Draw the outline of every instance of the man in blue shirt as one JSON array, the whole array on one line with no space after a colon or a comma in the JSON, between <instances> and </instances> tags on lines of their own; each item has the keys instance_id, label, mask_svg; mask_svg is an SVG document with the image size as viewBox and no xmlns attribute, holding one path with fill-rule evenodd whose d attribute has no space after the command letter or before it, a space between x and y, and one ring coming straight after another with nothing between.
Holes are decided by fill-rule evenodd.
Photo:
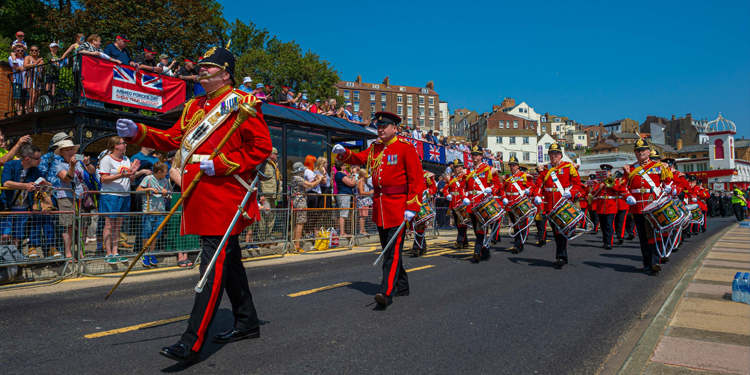
<instances>
[{"instance_id":1,"label":"man in blue shirt","mask_svg":"<svg viewBox=\"0 0 750 375\"><path fill-rule=\"evenodd\" d=\"M121 61L125 65L129 65L134 67L137 65L135 61L132 60L129 50L126 48L129 41L124 34L118 34L116 38L115 42L108 45L104 48L104 53L114 59Z\"/></svg>"}]
</instances>

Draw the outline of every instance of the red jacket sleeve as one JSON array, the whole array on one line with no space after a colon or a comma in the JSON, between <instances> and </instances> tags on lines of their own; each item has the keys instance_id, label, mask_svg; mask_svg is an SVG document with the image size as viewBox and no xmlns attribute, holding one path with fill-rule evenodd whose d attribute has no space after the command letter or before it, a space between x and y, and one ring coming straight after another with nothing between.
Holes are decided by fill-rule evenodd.
<instances>
[{"instance_id":1,"label":"red jacket sleeve","mask_svg":"<svg viewBox=\"0 0 750 375\"><path fill-rule=\"evenodd\" d=\"M237 147L219 153L214 160L214 166L216 175L227 175L238 174L254 170L259 165L270 156L272 149L272 144L268 127L263 118L259 108L257 108L259 116L250 118L243 123L238 130L241 138L241 144Z\"/></svg>"},{"instance_id":2,"label":"red jacket sleeve","mask_svg":"<svg viewBox=\"0 0 750 375\"><path fill-rule=\"evenodd\" d=\"M355 153L348 149L347 148L346 153L337 155L337 160L339 160L350 165L359 165L363 166L367 163L368 157L370 151L369 147L361 152Z\"/></svg>"},{"instance_id":3,"label":"red jacket sleeve","mask_svg":"<svg viewBox=\"0 0 750 375\"><path fill-rule=\"evenodd\" d=\"M424 172L421 165L421 162L415 148L409 143L404 148L404 152L407 183L407 204L406 209L410 211L419 212L421 208L422 193L425 189L424 180L423 176Z\"/></svg>"}]
</instances>

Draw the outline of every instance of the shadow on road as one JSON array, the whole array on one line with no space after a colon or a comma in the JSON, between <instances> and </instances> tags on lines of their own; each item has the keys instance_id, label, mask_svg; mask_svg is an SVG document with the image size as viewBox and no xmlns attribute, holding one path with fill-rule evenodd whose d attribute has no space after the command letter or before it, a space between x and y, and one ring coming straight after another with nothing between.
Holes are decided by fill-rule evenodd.
<instances>
[{"instance_id":1,"label":"shadow on road","mask_svg":"<svg viewBox=\"0 0 750 375\"><path fill-rule=\"evenodd\" d=\"M361 292L366 295L370 295L373 296L378 293L380 285L368 282L359 281L351 284L347 286L347 288L356 290Z\"/></svg>"},{"instance_id":2,"label":"shadow on road","mask_svg":"<svg viewBox=\"0 0 750 375\"><path fill-rule=\"evenodd\" d=\"M640 269L635 266L626 265L611 263L594 262L588 261L584 261L583 264L597 268L608 268L613 270L617 272L630 273L640 273ZM639 256L638 259L642 259Z\"/></svg>"},{"instance_id":3,"label":"shadow on road","mask_svg":"<svg viewBox=\"0 0 750 375\"><path fill-rule=\"evenodd\" d=\"M517 264L526 263L526 265L531 266L538 267L553 268L553 264L550 260L546 260L531 258L508 257L508 260L512 262Z\"/></svg>"},{"instance_id":4,"label":"shadow on road","mask_svg":"<svg viewBox=\"0 0 750 375\"><path fill-rule=\"evenodd\" d=\"M636 261L640 261L643 259L641 255L630 255L626 254L608 253L603 253L598 255L608 258L622 258L631 260Z\"/></svg>"}]
</instances>

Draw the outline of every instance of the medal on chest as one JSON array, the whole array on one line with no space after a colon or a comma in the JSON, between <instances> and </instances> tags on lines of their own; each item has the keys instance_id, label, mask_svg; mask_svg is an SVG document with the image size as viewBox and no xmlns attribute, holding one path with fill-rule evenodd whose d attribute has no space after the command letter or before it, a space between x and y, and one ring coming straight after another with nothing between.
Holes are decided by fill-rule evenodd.
<instances>
[{"instance_id":1,"label":"medal on chest","mask_svg":"<svg viewBox=\"0 0 750 375\"><path fill-rule=\"evenodd\" d=\"M397 155L387 155L387 165L397 165L398 159L397 160Z\"/></svg>"}]
</instances>

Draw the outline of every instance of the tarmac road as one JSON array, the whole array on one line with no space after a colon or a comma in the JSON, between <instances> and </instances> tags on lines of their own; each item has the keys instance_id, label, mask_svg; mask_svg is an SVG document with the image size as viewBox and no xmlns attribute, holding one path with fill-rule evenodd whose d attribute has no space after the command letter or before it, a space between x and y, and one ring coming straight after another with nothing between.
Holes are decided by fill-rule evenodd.
<instances>
[{"instance_id":1,"label":"tarmac road","mask_svg":"<svg viewBox=\"0 0 750 375\"><path fill-rule=\"evenodd\" d=\"M657 277L638 272L641 260L637 239L608 251L601 247L601 234L581 236L569 245L570 263L561 270L553 269L554 241L541 248L528 244L524 252L515 255L504 249L512 244L506 235L493 249L491 260L472 265L468 253L451 250L448 236L431 241L429 257L404 257L411 287L411 296L396 298L387 311L376 311L373 299L380 281L381 269L371 266L379 250L342 252L328 258L305 254L307 261L266 263L247 262L250 285L262 323L260 338L223 345L207 343L200 363L188 367L158 355L159 348L176 343L184 329L193 302L197 273L156 277L150 282L124 283L107 302L103 298L116 280L91 286L89 280L66 283L69 287L53 294L31 289L21 294L0 292L0 366L4 373L60 374L143 373L170 372L293 374L306 373L415 373L590 374L600 372L604 363L620 350L631 350L619 344L641 334L633 329L651 307L668 293L713 234L735 222L733 218L711 218L708 232L687 240ZM224 297L210 334L230 329L233 321L228 299ZM317 292L313 289L334 286Z\"/></svg>"}]
</instances>

